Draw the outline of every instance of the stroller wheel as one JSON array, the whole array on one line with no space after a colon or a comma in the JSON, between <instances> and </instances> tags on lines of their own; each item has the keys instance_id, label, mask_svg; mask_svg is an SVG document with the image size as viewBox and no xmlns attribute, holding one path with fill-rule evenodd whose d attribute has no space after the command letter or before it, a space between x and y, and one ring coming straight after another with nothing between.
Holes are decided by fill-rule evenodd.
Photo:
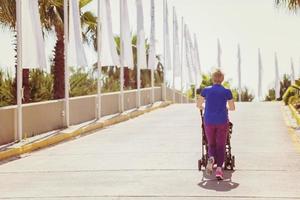
<instances>
[{"instance_id":1,"label":"stroller wheel","mask_svg":"<svg viewBox=\"0 0 300 200\"><path fill-rule=\"evenodd\" d=\"M234 170L235 164L235 156L233 156L231 157L230 168L232 170Z\"/></svg>"},{"instance_id":2,"label":"stroller wheel","mask_svg":"<svg viewBox=\"0 0 300 200\"><path fill-rule=\"evenodd\" d=\"M231 168L231 156L227 154L225 158L224 166L224 170L232 169Z\"/></svg>"},{"instance_id":3,"label":"stroller wheel","mask_svg":"<svg viewBox=\"0 0 300 200\"><path fill-rule=\"evenodd\" d=\"M198 169L200 172L202 168L202 164L203 164L201 159L199 160L198 161Z\"/></svg>"}]
</instances>

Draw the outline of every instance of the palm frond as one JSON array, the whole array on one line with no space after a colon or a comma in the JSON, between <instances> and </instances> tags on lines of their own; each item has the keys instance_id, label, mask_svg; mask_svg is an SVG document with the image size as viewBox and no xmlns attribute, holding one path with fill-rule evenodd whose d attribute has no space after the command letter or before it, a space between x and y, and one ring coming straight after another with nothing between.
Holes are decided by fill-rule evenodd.
<instances>
[{"instance_id":1,"label":"palm frond","mask_svg":"<svg viewBox=\"0 0 300 200\"><path fill-rule=\"evenodd\" d=\"M286 7L290 10L297 11L300 7L300 0L275 0L275 4L278 6L282 6Z\"/></svg>"},{"instance_id":2,"label":"palm frond","mask_svg":"<svg viewBox=\"0 0 300 200\"><path fill-rule=\"evenodd\" d=\"M15 1L9 0L1 0L0 7L0 23L1 25L9 28L14 29L16 24L16 5Z\"/></svg>"},{"instance_id":3,"label":"palm frond","mask_svg":"<svg viewBox=\"0 0 300 200\"><path fill-rule=\"evenodd\" d=\"M80 8L82 8L92 2L94 0L80 0L79 5Z\"/></svg>"}]
</instances>

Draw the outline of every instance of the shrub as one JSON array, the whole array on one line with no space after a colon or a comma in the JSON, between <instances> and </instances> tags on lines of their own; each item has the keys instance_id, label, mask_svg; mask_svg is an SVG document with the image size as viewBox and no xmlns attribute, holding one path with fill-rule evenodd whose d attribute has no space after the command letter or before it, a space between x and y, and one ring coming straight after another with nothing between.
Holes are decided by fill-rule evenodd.
<instances>
[{"instance_id":1,"label":"shrub","mask_svg":"<svg viewBox=\"0 0 300 200\"><path fill-rule=\"evenodd\" d=\"M0 71L0 107L12 105L14 104L14 92L13 88L14 84L13 78L8 74L4 75L6 74L1 70Z\"/></svg>"},{"instance_id":2,"label":"shrub","mask_svg":"<svg viewBox=\"0 0 300 200\"><path fill-rule=\"evenodd\" d=\"M34 69L30 71L29 87L30 89L30 101L33 102L37 102L49 100L53 99L53 77L52 75L42 71L38 69Z\"/></svg>"},{"instance_id":3,"label":"shrub","mask_svg":"<svg viewBox=\"0 0 300 200\"><path fill-rule=\"evenodd\" d=\"M80 69L73 69L71 70L72 74L70 78L70 97L72 97L88 95L96 94L97 90L97 80L93 78L91 74L84 72L83 71L83 70L79 68Z\"/></svg>"},{"instance_id":4,"label":"shrub","mask_svg":"<svg viewBox=\"0 0 300 200\"><path fill-rule=\"evenodd\" d=\"M295 88L294 88L290 86L286 91L284 94L282 98L286 106L287 104L288 106L289 100L291 97L296 95L296 91Z\"/></svg>"},{"instance_id":5,"label":"shrub","mask_svg":"<svg viewBox=\"0 0 300 200\"><path fill-rule=\"evenodd\" d=\"M252 102L254 100L255 96L251 93L247 87L243 87L245 88L242 88L241 95L241 102ZM239 100L239 96L238 89L236 88L232 90L233 97L235 101L238 101Z\"/></svg>"}]
</instances>

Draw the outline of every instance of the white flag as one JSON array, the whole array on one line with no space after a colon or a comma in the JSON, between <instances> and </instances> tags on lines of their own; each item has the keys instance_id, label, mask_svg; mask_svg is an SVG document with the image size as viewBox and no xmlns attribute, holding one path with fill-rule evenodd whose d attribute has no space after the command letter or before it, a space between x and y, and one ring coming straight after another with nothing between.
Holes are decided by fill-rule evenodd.
<instances>
[{"instance_id":1,"label":"white flag","mask_svg":"<svg viewBox=\"0 0 300 200\"><path fill-rule=\"evenodd\" d=\"M46 68L45 46L43 37L39 11L38 0L27 0L25 1L21 1L22 6L21 7L21 13L22 35L21 34L22 41L22 67L27 68Z\"/></svg>"},{"instance_id":2,"label":"white flag","mask_svg":"<svg viewBox=\"0 0 300 200\"><path fill-rule=\"evenodd\" d=\"M146 52L145 43L145 39L144 22L144 17L142 1L140 0L136 0L137 16L137 64L139 69L147 69Z\"/></svg>"},{"instance_id":3,"label":"white flag","mask_svg":"<svg viewBox=\"0 0 300 200\"><path fill-rule=\"evenodd\" d=\"M242 86L240 85L242 85L241 82L241 55L240 46L238 43L238 51L237 55L238 63L238 71L237 69L238 73L238 87L239 101L241 101Z\"/></svg>"},{"instance_id":4,"label":"white flag","mask_svg":"<svg viewBox=\"0 0 300 200\"><path fill-rule=\"evenodd\" d=\"M179 77L181 76L180 61L180 55L179 32L177 17L176 12L174 6L173 9L173 69L174 77Z\"/></svg>"},{"instance_id":5,"label":"white flag","mask_svg":"<svg viewBox=\"0 0 300 200\"><path fill-rule=\"evenodd\" d=\"M261 53L259 48L258 51L258 100L261 100L262 94L262 66L263 68L262 64Z\"/></svg>"},{"instance_id":6,"label":"white flag","mask_svg":"<svg viewBox=\"0 0 300 200\"><path fill-rule=\"evenodd\" d=\"M218 38L217 43L217 52L218 50L217 54L218 52L217 60L218 66L216 67L221 68L221 59L222 51L220 41Z\"/></svg>"},{"instance_id":7,"label":"white flag","mask_svg":"<svg viewBox=\"0 0 300 200\"><path fill-rule=\"evenodd\" d=\"M298 79L300 79L300 66L298 68ZM298 63L300 64L300 62ZM299 61L300 61L300 60L299 59Z\"/></svg>"},{"instance_id":8,"label":"white flag","mask_svg":"<svg viewBox=\"0 0 300 200\"><path fill-rule=\"evenodd\" d=\"M121 25L121 36L120 40L122 43L122 56L123 54L122 62L123 66L126 66L132 69L134 68L133 57L132 48L130 27L128 9L127 0L120 0L121 12L121 20L122 18Z\"/></svg>"},{"instance_id":9,"label":"white flag","mask_svg":"<svg viewBox=\"0 0 300 200\"><path fill-rule=\"evenodd\" d=\"M112 29L112 22L111 15L110 0L100 0L100 5L101 9L100 13L101 13L100 19L101 27L101 47L100 51L101 57L101 65L104 66L118 66L120 65L119 58L117 51Z\"/></svg>"},{"instance_id":10,"label":"white flag","mask_svg":"<svg viewBox=\"0 0 300 200\"><path fill-rule=\"evenodd\" d=\"M294 65L292 57L291 60L291 84L294 85L295 83L295 76Z\"/></svg>"},{"instance_id":11,"label":"white flag","mask_svg":"<svg viewBox=\"0 0 300 200\"><path fill-rule=\"evenodd\" d=\"M198 84L199 86L202 82L202 75L201 64L199 54L198 42L196 34L194 34L194 45L195 55L196 65L198 73Z\"/></svg>"},{"instance_id":12,"label":"white flag","mask_svg":"<svg viewBox=\"0 0 300 200\"><path fill-rule=\"evenodd\" d=\"M169 27L169 23L168 19L169 19L168 9L168 5L166 0L164 0L164 14L163 19L164 25L163 30L164 28L164 60L165 68L170 70L172 69L171 56L170 42Z\"/></svg>"},{"instance_id":13,"label":"white flag","mask_svg":"<svg viewBox=\"0 0 300 200\"><path fill-rule=\"evenodd\" d=\"M151 0L151 25L150 42L149 52L148 63L148 68L155 69L157 64L156 53L156 46L155 41L156 43L155 32L155 7L154 0Z\"/></svg>"},{"instance_id":14,"label":"white flag","mask_svg":"<svg viewBox=\"0 0 300 200\"><path fill-rule=\"evenodd\" d=\"M187 34L188 48L190 60L190 66L192 74L193 80L193 84L194 84L198 85L199 83L199 77L198 79L199 74L197 66L196 61L195 49L192 41L191 35L189 31L189 29L187 29Z\"/></svg>"},{"instance_id":15,"label":"white flag","mask_svg":"<svg viewBox=\"0 0 300 200\"><path fill-rule=\"evenodd\" d=\"M83 66L87 67L88 66L86 57L84 49L82 42L82 33L80 19L79 1L77 0L70 0L69 3L70 8L69 19L69 32L68 53L68 66Z\"/></svg>"},{"instance_id":16,"label":"white flag","mask_svg":"<svg viewBox=\"0 0 300 200\"><path fill-rule=\"evenodd\" d=\"M275 53L275 97L276 99L280 98L280 82L279 73L278 62L277 53Z\"/></svg>"},{"instance_id":17,"label":"white flag","mask_svg":"<svg viewBox=\"0 0 300 200\"><path fill-rule=\"evenodd\" d=\"M186 63L188 71L188 79L187 79L189 84L195 84L195 81L193 75L193 68L192 63L191 52L190 45L188 37L188 29L186 24L185 26L185 46L186 52L185 50L186 56Z\"/></svg>"}]
</instances>

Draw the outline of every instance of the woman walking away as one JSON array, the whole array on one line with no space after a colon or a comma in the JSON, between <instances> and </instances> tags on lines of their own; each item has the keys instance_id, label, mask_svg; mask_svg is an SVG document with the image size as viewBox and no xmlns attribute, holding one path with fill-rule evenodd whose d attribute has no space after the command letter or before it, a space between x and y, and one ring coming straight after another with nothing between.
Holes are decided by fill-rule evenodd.
<instances>
[{"instance_id":1,"label":"woman walking away","mask_svg":"<svg viewBox=\"0 0 300 200\"><path fill-rule=\"evenodd\" d=\"M221 70L216 70L212 75L213 85L205 88L201 92L201 94L197 102L197 107L202 110L205 109L204 115L204 119L205 131L208 142L208 153L209 157L207 166L206 167L206 174L211 175L213 171L213 165L217 163L216 176L217 179L223 180L223 173L222 168L224 161L225 157L225 153L226 143L228 131L228 125L229 121L228 116L228 110L235 111L235 106L232 94L230 90L223 87L222 83L224 80L224 75ZM205 105L203 108L203 103Z\"/></svg>"}]
</instances>

